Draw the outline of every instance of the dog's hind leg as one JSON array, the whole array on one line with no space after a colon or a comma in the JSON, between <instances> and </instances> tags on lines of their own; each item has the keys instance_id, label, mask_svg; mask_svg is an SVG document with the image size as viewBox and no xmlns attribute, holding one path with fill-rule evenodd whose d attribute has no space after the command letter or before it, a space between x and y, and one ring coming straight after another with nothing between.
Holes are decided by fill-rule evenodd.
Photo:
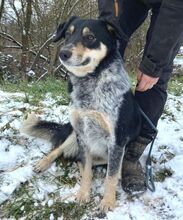
<instances>
[{"instance_id":1,"label":"dog's hind leg","mask_svg":"<svg viewBox=\"0 0 183 220\"><path fill-rule=\"evenodd\" d=\"M105 212L114 208L115 207L116 199L116 193L118 181L120 177L122 161L124 153L124 147L118 146L112 146L107 150L109 150L108 155L108 163L107 174L106 178L105 183L104 195L100 205L100 209Z\"/></svg>"},{"instance_id":2,"label":"dog's hind leg","mask_svg":"<svg viewBox=\"0 0 183 220\"><path fill-rule=\"evenodd\" d=\"M35 165L34 170L36 172L41 172L47 169L55 159L57 159L62 153L64 156L65 157L74 157L76 154L78 150L78 148L76 136L75 132L72 132L64 142L57 148L52 151L47 155L45 156Z\"/></svg>"}]
</instances>

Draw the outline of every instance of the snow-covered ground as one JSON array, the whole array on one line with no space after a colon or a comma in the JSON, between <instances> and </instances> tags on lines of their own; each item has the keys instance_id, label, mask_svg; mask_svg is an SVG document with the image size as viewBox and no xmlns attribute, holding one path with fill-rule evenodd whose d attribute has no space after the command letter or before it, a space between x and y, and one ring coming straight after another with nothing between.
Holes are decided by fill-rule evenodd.
<instances>
[{"instance_id":1,"label":"snow-covered ground","mask_svg":"<svg viewBox=\"0 0 183 220\"><path fill-rule=\"evenodd\" d=\"M174 60L174 64L175 66L180 65L182 68L183 66L183 57L181 56L177 56ZM182 48L182 50L183 50L183 49Z\"/></svg>"},{"instance_id":2,"label":"snow-covered ground","mask_svg":"<svg viewBox=\"0 0 183 220\"><path fill-rule=\"evenodd\" d=\"M25 183L27 184L29 191L32 192L31 196L33 207L42 206L47 206L50 210L58 200L67 203L74 201L74 195L79 187L79 181L74 185L68 185L58 181L59 177L66 174L60 164L55 163L46 171L42 174L35 174L32 169L33 165L45 154L50 151L51 147L47 142L25 136L19 133L19 129L24 118L28 112L34 112L43 119L59 122L66 122L68 118L66 106L58 106L48 95L42 103L37 107L24 102L25 98L23 94L19 93L7 93L0 90L0 203L13 200L18 202L22 198L14 198L13 191L19 192ZM155 220L170 219L179 220L183 219L183 106L183 96L178 96L169 95L164 114L159 122L158 128L159 132L153 150L153 165L155 178L156 192L147 191L143 196L133 198L129 198L127 194L123 192L119 184L118 193L117 206L113 212L109 212L101 219L120 220L150 220ZM89 210L81 219L91 219L92 213L96 212L103 190L103 185L105 173L105 168L97 168L95 171L95 177L93 182L92 197L92 202L94 205L85 210ZM79 179L79 174L76 165L72 165L68 175L70 179ZM0 218L3 217L7 210L0 210ZM148 150L148 148L141 159L144 163ZM24 202L20 208L26 217L26 210L24 213ZM54 212L50 214L50 219L56 219ZM59 218L62 219L62 213ZM93 219L97 219L96 215Z\"/></svg>"}]
</instances>

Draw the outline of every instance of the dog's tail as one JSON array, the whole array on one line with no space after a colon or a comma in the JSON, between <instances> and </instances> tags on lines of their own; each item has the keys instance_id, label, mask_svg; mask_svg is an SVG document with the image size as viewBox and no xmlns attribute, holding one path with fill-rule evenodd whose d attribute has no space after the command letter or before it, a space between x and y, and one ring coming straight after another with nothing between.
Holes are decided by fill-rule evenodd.
<instances>
[{"instance_id":1,"label":"dog's tail","mask_svg":"<svg viewBox=\"0 0 183 220\"><path fill-rule=\"evenodd\" d=\"M50 142L54 147L58 147L59 146L70 136L73 131L73 129L70 123L62 124L40 120L33 114L30 114L26 120L23 123L22 127L20 128L20 132L21 132L34 137L41 138Z\"/></svg>"}]
</instances>

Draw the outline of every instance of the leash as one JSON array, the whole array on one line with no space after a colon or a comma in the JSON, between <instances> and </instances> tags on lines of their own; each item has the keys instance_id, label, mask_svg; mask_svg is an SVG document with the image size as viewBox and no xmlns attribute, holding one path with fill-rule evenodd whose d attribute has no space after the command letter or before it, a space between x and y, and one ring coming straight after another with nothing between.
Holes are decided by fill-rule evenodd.
<instances>
[{"instance_id":1,"label":"leash","mask_svg":"<svg viewBox=\"0 0 183 220\"><path fill-rule=\"evenodd\" d=\"M152 172L152 165L151 154L154 143L155 140L158 132L157 128L156 128L149 118L144 112L139 105L138 103L139 110L141 114L144 118L149 124L154 131L155 133L152 140L148 154L148 156L146 162L146 167L145 178L145 182L147 187L151 192L155 192L155 186L153 177Z\"/></svg>"}]
</instances>

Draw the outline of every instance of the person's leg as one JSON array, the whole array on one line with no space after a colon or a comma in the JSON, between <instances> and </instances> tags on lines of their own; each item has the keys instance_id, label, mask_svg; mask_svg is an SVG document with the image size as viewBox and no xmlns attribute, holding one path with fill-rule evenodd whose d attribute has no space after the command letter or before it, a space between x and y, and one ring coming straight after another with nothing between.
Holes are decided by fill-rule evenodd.
<instances>
[{"instance_id":1,"label":"person's leg","mask_svg":"<svg viewBox=\"0 0 183 220\"><path fill-rule=\"evenodd\" d=\"M128 37L129 39L131 36L135 31L144 21L147 17L149 9L141 0L121 0L120 3L120 7L121 9L119 17L120 26L121 28ZM128 43L127 41L123 40L120 41L120 46L119 50L122 57L123 59L126 47Z\"/></svg>"},{"instance_id":2,"label":"person's leg","mask_svg":"<svg viewBox=\"0 0 183 220\"><path fill-rule=\"evenodd\" d=\"M122 174L123 178L122 179L122 186L125 191L129 193L139 192L143 192L147 189L145 185L144 176L143 171L139 159L147 145L151 142L153 135L154 137L154 132L147 122L143 120L141 133L137 140L129 144L128 145L125 153ZM140 92L136 91L135 93L135 97L140 106L156 127L161 114L162 114L167 97L167 85L172 72L173 66L173 60L177 53L181 45L182 40L180 39L171 54L169 60L170 58L169 64L164 68L163 73L160 78L157 84L151 89L144 92ZM152 14L150 26L147 35L146 45L144 50L144 54L145 53L151 38L153 30L154 25L157 17L159 13L160 4L155 4L152 10Z\"/></svg>"},{"instance_id":3,"label":"person's leg","mask_svg":"<svg viewBox=\"0 0 183 220\"><path fill-rule=\"evenodd\" d=\"M175 45L174 49L170 55L168 64L163 70L163 72L158 81L156 85L154 85L152 89L142 92L136 91L135 93L135 97L140 106L155 126L157 126L158 121L161 116L163 112L167 97L167 85L172 73L173 67L173 61L183 41L183 36L182 38L178 40L177 44ZM154 6L152 9L152 13L150 26L147 34L146 43L144 50L144 56L150 42L153 30L158 14L159 14L160 4L154 4ZM143 119L143 124L141 132L141 136L151 139L154 134L154 132L147 122Z\"/></svg>"},{"instance_id":4,"label":"person's leg","mask_svg":"<svg viewBox=\"0 0 183 220\"><path fill-rule=\"evenodd\" d=\"M145 191L145 188L143 188L144 184L144 176L140 164L136 162L136 157L135 157L138 151L138 155L142 153L144 148L141 147L141 144L136 144L136 147L135 145L130 143L126 147L125 153L122 166L122 188L127 192L131 191L131 190L132 189L128 190L129 187L133 188L134 178L137 183L136 186L133 191L136 190L141 190ZM129 39L131 36L139 26L143 23L146 18L148 14L149 8L139 0L123 0L121 1L121 5L120 7L122 8L120 16L120 24L122 29L128 37ZM120 43L120 51L122 58L124 57L124 53L128 42L122 40ZM133 158L135 158L135 162L133 162ZM129 151L128 150L128 149L133 149ZM137 175L133 175L136 174L137 172Z\"/></svg>"}]
</instances>

